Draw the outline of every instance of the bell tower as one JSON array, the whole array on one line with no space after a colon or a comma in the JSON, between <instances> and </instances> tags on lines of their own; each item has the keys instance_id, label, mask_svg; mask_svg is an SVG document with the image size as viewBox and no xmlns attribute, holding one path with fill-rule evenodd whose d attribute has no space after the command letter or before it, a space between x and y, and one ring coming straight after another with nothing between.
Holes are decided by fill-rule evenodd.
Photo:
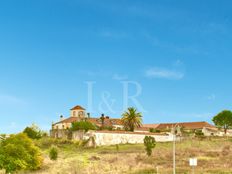
<instances>
[{"instance_id":1,"label":"bell tower","mask_svg":"<svg viewBox=\"0 0 232 174\"><path fill-rule=\"evenodd\" d=\"M85 118L86 117L86 113L85 110L86 112L85 108L82 107L78 105L74 107L71 109L71 117Z\"/></svg>"}]
</instances>

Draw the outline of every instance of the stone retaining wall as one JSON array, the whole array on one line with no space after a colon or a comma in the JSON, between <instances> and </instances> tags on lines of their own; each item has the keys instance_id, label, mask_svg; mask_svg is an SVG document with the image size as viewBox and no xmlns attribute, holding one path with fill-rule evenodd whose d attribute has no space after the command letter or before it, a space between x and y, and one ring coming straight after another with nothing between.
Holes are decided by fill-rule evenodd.
<instances>
[{"instance_id":1,"label":"stone retaining wall","mask_svg":"<svg viewBox=\"0 0 232 174\"><path fill-rule=\"evenodd\" d=\"M76 131L72 133L72 139L75 140L87 140L91 137L93 137L95 140L95 145L98 146L110 145L123 144L128 144L126 143L133 144L142 144L144 140L145 136L151 136L155 138L156 142L169 142L173 141L173 136L171 135L152 134L148 133L140 133L120 132L112 132L102 131L90 131L86 133Z\"/></svg>"}]
</instances>

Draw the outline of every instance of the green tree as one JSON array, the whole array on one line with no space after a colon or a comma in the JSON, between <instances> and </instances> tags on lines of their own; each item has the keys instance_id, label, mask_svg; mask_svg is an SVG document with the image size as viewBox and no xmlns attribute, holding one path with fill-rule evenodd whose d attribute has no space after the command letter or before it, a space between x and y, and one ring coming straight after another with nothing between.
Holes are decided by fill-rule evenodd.
<instances>
[{"instance_id":1,"label":"green tree","mask_svg":"<svg viewBox=\"0 0 232 174\"><path fill-rule=\"evenodd\" d=\"M204 132L203 134L202 130L195 130L195 137L200 138L198 139L203 139L204 137Z\"/></svg>"},{"instance_id":2,"label":"green tree","mask_svg":"<svg viewBox=\"0 0 232 174\"><path fill-rule=\"evenodd\" d=\"M150 136L146 136L144 139L144 144L146 152L148 156L151 156L153 148L155 148L156 144L155 138Z\"/></svg>"},{"instance_id":3,"label":"green tree","mask_svg":"<svg viewBox=\"0 0 232 174\"><path fill-rule=\"evenodd\" d=\"M52 146L49 151L49 158L52 160L57 160L58 156L58 148L56 146Z\"/></svg>"},{"instance_id":4,"label":"green tree","mask_svg":"<svg viewBox=\"0 0 232 174\"><path fill-rule=\"evenodd\" d=\"M43 159L40 151L39 148L34 145L31 139L26 136L25 134L21 133L20 134L12 135L8 138L5 139L0 142L0 169L5 169L7 173L12 172L14 172L20 170L35 170L41 167Z\"/></svg>"},{"instance_id":5,"label":"green tree","mask_svg":"<svg viewBox=\"0 0 232 174\"><path fill-rule=\"evenodd\" d=\"M223 110L225 111L220 112L218 115L214 116L212 120L217 127L225 129L224 130L225 134L226 134L228 129L231 127L232 127L232 112L228 110Z\"/></svg>"},{"instance_id":6,"label":"green tree","mask_svg":"<svg viewBox=\"0 0 232 174\"><path fill-rule=\"evenodd\" d=\"M131 107L129 107L127 111L124 114L123 112L122 119L123 123L126 130L133 131L134 131L135 128L140 127L141 127L142 123L142 115L139 111L138 113L137 110L135 108Z\"/></svg>"},{"instance_id":7,"label":"green tree","mask_svg":"<svg viewBox=\"0 0 232 174\"><path fill-rule=\"evenodd\" d=\"M72 123L71 131L72 130L73 131L80 130L84 130L86 132L89 130L96 130L96 126L90 122L86 121L79 121L81 122L76 122Z\"/></svg>"},{"instance_id":8,"label":"green tree","mask_svg":"<svg viewBox=\"0 0 232 174\"><path fill-rule=\"evenodd\" d=\"M154 133L160 133L160 130L154 129L155 128L151 128L150 127L149 132Z\"/></svg>"},{"instance_id":9,"label":"green tree","mask_svg":"<svg viewBox=\"0 0 232 174\"><path fill-rule=\"evenodd\" d=\"M26 127L23 132L23 133L27 134L28 137L32 139L40 139L43 135L44 133L40 130L38 126L34 124L33 123L30 127Z\"/></svg>"}]
</instances>

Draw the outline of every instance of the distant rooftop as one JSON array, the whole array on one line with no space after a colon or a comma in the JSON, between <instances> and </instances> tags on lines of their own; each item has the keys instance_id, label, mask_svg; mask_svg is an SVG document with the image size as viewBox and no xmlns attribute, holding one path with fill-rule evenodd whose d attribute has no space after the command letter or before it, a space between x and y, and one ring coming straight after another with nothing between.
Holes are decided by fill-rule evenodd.
<instances>
[{"instance_id":1,"label":"distant rooftop","mask_svg":"<svg viewBox=\"0 0 232 174\"><path fill-rule=\"evenodd\" d=\"M71 109L72 110L86 110L86 109L79 105L76 106Z\"/></svg>"},{"instance_id":2,"label":"distant rooftop","mask_svg":"<svg viewBox=\"0 0 232 174\"><path fill-rule=\"evenodd\" d=\"M70 117L68 118L63 120L57 123L54 124L66 123L70 123L77 122L83 120L88 121L98 126L101 126L102 124L102 120L99 118L87 118L83 119L76 117ZM121 119L112 118L106 117L104 121L104 126L122 125L123 125L123 123Z\"/></svg>"},{"instance_id":3,"label":"distant rooftop","mask_svg":"<svg viewBox=\"0 0 232 174\"><path fill-rule=\"evenodd\" d=\"M152 128L160 130L165 129L169 129L176 125L182 127L186 129L200 129L205 127L212 128L216 127L204 121L200 121L202 122L188 122L172 123L168 123L152 124L144 124L143 127L150 128Z\"/></svg>"}]
</instances>

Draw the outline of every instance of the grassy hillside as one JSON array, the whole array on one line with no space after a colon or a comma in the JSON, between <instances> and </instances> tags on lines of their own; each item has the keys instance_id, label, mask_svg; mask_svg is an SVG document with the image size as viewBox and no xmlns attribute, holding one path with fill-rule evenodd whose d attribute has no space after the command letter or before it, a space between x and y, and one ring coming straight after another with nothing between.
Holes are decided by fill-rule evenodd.
<instances>
[{"instance_id":1,"label":"grassy hillside","mask_svg":"<svg viewBox=\"0 0 232 174\"><path fill-rule=\"evenodd\" d=\"M79 143L75 143L64 140L59 140L43 139L36 142L42 149L45 158L43 167L38 171L27 173L40 174L54 174L58 173L63 174L134 174L145 174L156 173L156 167L159 167L159 172L163 174L165 173L169 174L172 173L172 143L157 143L156 148L154 149L152 157L147 157L145 153L143 145L119 145L118 150L115 146L105 147L101 147L94 149L86 149L81 147ZM217 139L196 140L187 140L177 143L176 148L176 157L177 173L183 174L184 173L191 173L191 169L189 166L188 161L191 156L196 156L198 159L198 166L196 169L196 173L209 174L232 173L232 144L230 139ZM59 148L59 157L57 161L51 161L48 157L48 150L51 144L56 144Z\"/></svg>"}]
</instances>

